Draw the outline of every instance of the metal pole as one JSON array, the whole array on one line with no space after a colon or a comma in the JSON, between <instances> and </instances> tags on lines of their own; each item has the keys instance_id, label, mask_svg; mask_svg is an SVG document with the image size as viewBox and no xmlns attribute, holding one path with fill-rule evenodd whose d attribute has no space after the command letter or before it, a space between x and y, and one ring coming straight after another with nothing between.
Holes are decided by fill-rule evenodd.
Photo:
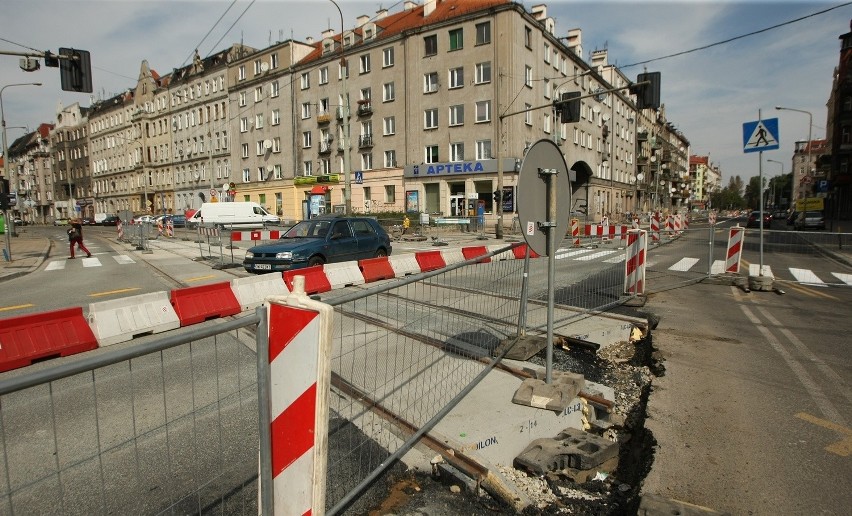
<instances>
[{"instance_id":1,"label":"metal pole","mask_svg":"<svg viewBox=\"0 0 852 516\"><path fill-rule=\"evenodd\" d=\"M340 40L341 58L340 62L342 77L341 85L342 89L341 94L342 99L343 121L344 125L343 129L344 163L345 184L344 197L345 210L346 214L352 214L351 195L351 162L349 146L350 146L350 106L349 95L347 85L347 77L349 73L349 69L345 57L344 32L344 21L341 9L335 0L330 0L337 9L340 15L341 25Z\"/></svg>"},{"instance_id":2,"label":"metal pole","mask_svg":"<svg viewBox=\"0 0 852 516\"><path fill-rule=\"evenodd\" d=\"M759 233L760 242L759 249L759 272L758 276L763 276L764 252L764 207L763 184L763 174L762 169L763 155L763 151L759 151L759 156ZM758 118L759 122L761 119L761 111L759 108Z\"/></svg>"}]
</instances>

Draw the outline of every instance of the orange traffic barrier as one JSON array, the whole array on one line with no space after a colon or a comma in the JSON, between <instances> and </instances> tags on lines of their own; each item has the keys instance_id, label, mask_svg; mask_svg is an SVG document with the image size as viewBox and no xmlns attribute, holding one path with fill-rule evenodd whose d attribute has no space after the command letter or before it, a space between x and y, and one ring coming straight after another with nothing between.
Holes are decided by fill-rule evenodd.
<instances>
[{"instance_id":1,"label":"orange traffic barrier","mask_svg":"<svg viewBox=\"0 0 852 516\"><path fill-rule=\"evenodd\" d=\"M326 274L322 265L287 271L283 273L284 280L289 290L293 292L293 279L297 276L304 276L305 280L305 285L304 290L307 295L325 292L332 290L331 284Z\"/></svg>"},{"instance_id":2,"label":"orange traffic barrier","mask_svg":"<svg viewBox=\"0 0 852 516\"><path fill-rule=\"evenodd\" d=\"M379 257L360 260L358 263L364 278L365 282L372 282L385 279L390 279L395 278L395 273L387 257Z\"/></svg>"},{"instance_id":3,"label":"orange traffic barrier","mask_svg":"<svg viewBox=\"0 0 852 516\"><path fill-rule=\"evenodd\" d=\"M205 320L239 314L241 310L241 306L231 288L230 281L211 284L177 289L171 291L170 301L180 321L181 327L204 322Z\"/></svg>"},{"instance_id":4,"label":"orange traffic barrier","mask_svg":"<svg viewBox=\"0 0 852 516\"><path fill-rule=\"evenodd\" d=\"M422 273L443 268L447 265L446 264L441 251L427 251L423 252L418 252L414 254Z\"/></svg>"},{"instance_id":5,"label":"orange traffic barrier","mask_svg":"<svg viewBox=\"0 0 852 516\"><path fill-rule=\"evenodd\" d=\"M486 254L489 252L485 246L476 246L474 247L466 247L462 248L462 252L465 259L467 260L481 256ZM487 263L491 262L491 258L490 257L479 260L478 263Z\"/></svg>"},{"instance_id":6,"label":"orange traffic barrier","mask_svg":"<svg viewBox=\"0 0 852 516\"><path fill-rule=\"evenodd\" d=\"M0 321L0 373L29 365L36 361L71 355L95 349L99 346L97 340L85 318L81 307L70 308L14 317Z\"/></svg>"}]
</instances>

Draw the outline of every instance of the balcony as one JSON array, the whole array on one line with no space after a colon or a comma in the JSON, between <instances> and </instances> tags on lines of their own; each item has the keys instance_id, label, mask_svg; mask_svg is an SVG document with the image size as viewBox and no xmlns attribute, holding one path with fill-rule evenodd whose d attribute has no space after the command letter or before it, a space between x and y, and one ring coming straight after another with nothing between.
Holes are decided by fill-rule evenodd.
<instances>
[{"instance_id":1,"label":"balcony","mask_svg":"<svg viewBox=\"0 0 852 516\"><path fill-rule=\"evenodd\" d=\"M636 137L637 141L641 141L640 142L649 140L648 139L648 132L647 131L643 132L638 132L636 133Z\"/></svg>"},{"instance_id":2,"label":"balcony","mask_svg":"<svg viewBox=\"0 0 852 516\"><path fill-rule=\"evenodd\" d=\"M373 112L370 100L359 100L358 105L357 112L358 116L370 116Z\"/></svg>"},{"instance_id":3,"label":"balcony","mask_svg":"<svg viewBox=\"0 0 852 516\"><path fill-rule=\"evenodd\" d=\"M331 152L332 148L332 142L321 142L319 146L319 153L322 154L328 154Z\"/></svg>"},{"instance_id":4,"label":"balcony","mask_svg":"<svg viewBox=\"0 0 852 516\"><path fill-rule=\"evenodd\" d=\"M661 157L661 162L665 163L673 161L672 160L672 158L671 151L663 151Z\"/></svg>"},{"instance_id":5,"label":"balcony","mask_svg":"<svg viewBox=\"0 0 852 516\"><path fill-rule=\"evenodd\" d=\"M327 124L329 123L331 119L331 115L328 113L322 113L317 115L317 122L320 124Z\"/></svg>"},{"instance_id":6,"label":"balcony","mask_svg":"<svg viewBox=\"0 0 852 516\"><path fill-rule=\"evenodd\" d=\"M372 147L373 145L373 139L371 134L365 134L367 135L363 135L359 136L359 141L358 143L360 148Z\"/></svg>"}]
</instances>

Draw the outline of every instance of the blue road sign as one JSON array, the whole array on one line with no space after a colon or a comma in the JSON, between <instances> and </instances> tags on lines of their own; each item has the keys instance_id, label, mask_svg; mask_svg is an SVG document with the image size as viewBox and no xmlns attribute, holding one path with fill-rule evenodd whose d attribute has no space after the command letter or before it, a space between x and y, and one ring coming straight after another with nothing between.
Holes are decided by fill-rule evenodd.
<instances>
[{"instance_id":1,"label":"blue road sign","mask_svg":"<svg viewBox=\"0 0 852 516\"><path fill-rule=\"evenodd\" d=\"M362 184L363 182L363 172L361 171L355 171L354 176L355 174L355 183L358 184Z\"/></svg>"},{"instance_id":2,"label":"blue road sign","mask_svg":"<svg viewBox=\"0 0 852 516\"><path fill-rule=\"evenodd\" d=\"M744 153L756 152L779 149L780 144L777 118L747 122L743 124L743 149Z\"/></svg>"}]
</instances>

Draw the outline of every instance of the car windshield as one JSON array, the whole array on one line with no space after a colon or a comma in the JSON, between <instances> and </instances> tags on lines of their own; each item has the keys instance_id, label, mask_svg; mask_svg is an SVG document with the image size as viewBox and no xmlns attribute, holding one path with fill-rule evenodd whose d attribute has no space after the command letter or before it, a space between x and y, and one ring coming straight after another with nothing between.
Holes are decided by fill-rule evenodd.
<instances>
[{"instance_id":1,"label":"car windshield","mask_svg":"<svg viewBox=\"0 0 852 516\"><path fill-rule=\"evenodd\" d=\"M300 222L287 231L282 238L325 238L331 225L331 221L325 220L309 220Z\"/></svg>"}]
</instances>

